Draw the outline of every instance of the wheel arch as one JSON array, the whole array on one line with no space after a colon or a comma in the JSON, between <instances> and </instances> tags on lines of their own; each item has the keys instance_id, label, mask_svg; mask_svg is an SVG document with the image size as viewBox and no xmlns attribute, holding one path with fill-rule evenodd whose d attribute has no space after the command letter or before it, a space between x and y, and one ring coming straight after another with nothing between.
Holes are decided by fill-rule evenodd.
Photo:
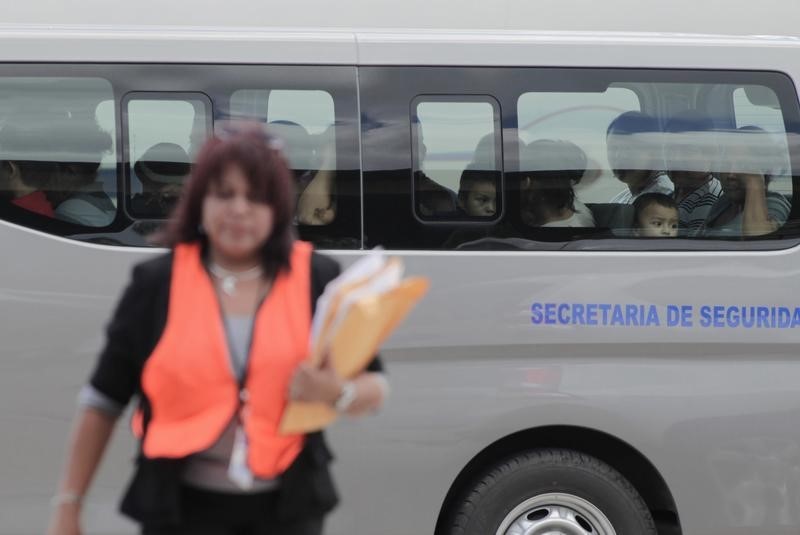
<instances>
[{"instance_id":1,"label":"wheel arch","mask_svg":"<svg viewBox=\"0 0 800 535\"><path fill-rule=\"evenodd\" d=\"M653 464L638 450L619 438L597 430L576 426L548 426L523 430L499 439L474 456L460 472L450 487L440 510L434 535L446 535L446 529L454 509L462 496L470 487L471 483L493 465L508 457L527 450L546 448L557 448L574 450L593 456L614 468L627 478L644 500L652 514L658 528L659 535L678 535L682 533L675 501L663 477Z\"/></svg>"}]
</instances>

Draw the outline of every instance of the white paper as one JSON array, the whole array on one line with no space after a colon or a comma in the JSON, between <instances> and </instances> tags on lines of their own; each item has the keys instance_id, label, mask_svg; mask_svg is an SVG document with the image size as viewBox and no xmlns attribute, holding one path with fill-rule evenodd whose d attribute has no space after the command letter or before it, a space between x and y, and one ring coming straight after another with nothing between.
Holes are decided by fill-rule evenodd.
<instances>
[{"instance_id":1,"label":"white paper","mask_svg":"<svg viewBox=\"0 0 800 535\"><path fill-rule=\"evenodd\" d=\"M315 313L312 321L311 340L311 346L315 347L329 310L332 298L341 286L366 278L380 271L386 262L386 258L382 248L374 248L346 269L337 277L328 284L317 301Z\"/></svg>"},{"instance_id":2,"label":"white paper","mask_svg":"<svg viewBox=\"0 0 800 535\"><path fill-rule=\"evenodd\" d=\"M333 322L331 332L332 336L335 334L339 327L346 317L351 306L359 300L370 295L379 295L387 292L397 287L402 280L403 272L403 268L402 263L398 262L390 265L381 272L375 276L366 284L349 292L342 301Z\"/></svg>"},{"instance_id":3,"label":"white paper","mask_svg":"<svg viewBox=\"0 0 800 535\"><path fill-rule=\"evenodd\" d=\"M247 463L248 451L247 437L241 425L237 425L234 442L228 469L228 476L231 481L243 490L248 490L252 489L254 481L254 477Z\"/></svg>"}]
</instances>

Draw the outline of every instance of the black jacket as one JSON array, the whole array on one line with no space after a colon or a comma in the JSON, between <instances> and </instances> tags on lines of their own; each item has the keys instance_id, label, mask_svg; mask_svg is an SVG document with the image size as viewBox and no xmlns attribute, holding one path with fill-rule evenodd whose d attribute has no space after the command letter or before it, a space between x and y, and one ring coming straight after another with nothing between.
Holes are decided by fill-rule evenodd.
<instances>
[{"instance_id":1,"label":"black jacket","mask_svg":"<svg viewBox=\"0 0 800 535\"><path fill-rule=\"evenodd\" d=\"M91 386L122 405L126 405L134 395L138 395L144 415L145 430L149 417L149 405L141 390L140 379L145 361L153 351L164 329L167 316L172 265L172 253L135 265L132 279L125 291L107 328L107 341L90 380ZM281 520L325 514L336 506L338 499L328 467L332 457L321 432L307 434L304 448L295 461L279 479L277 514ZM140 450L136 460L135 474L121 505L121 512L145 525L168 525L180 522L181 514L180 508L181 474L185 459L147 459ZM313 252L311 270L311 294L312 312L326 284L340 273L339 265L332 259ZM376 357L367 369L371 371L382 371L381 363Z\"/></svg>"}]
</instances>

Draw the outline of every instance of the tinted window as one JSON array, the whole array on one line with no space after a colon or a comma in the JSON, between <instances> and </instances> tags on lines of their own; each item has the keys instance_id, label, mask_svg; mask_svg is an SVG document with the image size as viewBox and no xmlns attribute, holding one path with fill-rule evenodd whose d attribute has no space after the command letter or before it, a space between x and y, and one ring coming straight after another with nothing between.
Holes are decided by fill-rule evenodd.
<instances>
[{"instance_id":1,"label":"tinted window","mask_svg":"<svg viewBox=\"0 0 800 535\"><path fill-rule=\"evenodd\" d=\"M61 233L73 232L78 230L108 227L117 216L116 135L113 90L109 81L101 78L35 77L0 77L0 201L3 218L33 227Z\"/></svg>"},{"instance_id":2,"label":"tinted window","mask_svg":"<svg viewBox=\"0 0 800 535\"><path fill-rule=\"evenodd\" d=\"M300 67L274 66L236 69L239 78L219 79L211 91L215 102L222 104L216 118L257 120L283 141L285 156L295 175L296 203L296 221L300 237L322 248L351 249L361 247L361 205L357 118L356 113L355 69L346 67Z\"/></svg>"},{"instance_id":3,"label":"tinted window","mask_svg":"<svg viewBox=\"0 0 800 535\"><path fill-rule=\"evenodd\" d=\"M496 102L487 98L468 100L446 97L420 97L415 100L413 122L413 163L414 207L417 217L426 221L438 221L442 219L488 221L496 220L501 207L499 202L502 185L500 180L502 163L499 112Z\"/></svg>"},{"instance_id":4,"label":"tinted window","mask_svg":"<svg viewBox=\"0 0 800 535\"><path fill-rule=\"evenodd\" d=\"M519 96L517 104L517 113L519 137L522 142L527 144L540 139L551 139L571 141L583 149L587 157L587 171L593 180L587 180L577 188L583 198L603 200L608 198L619 190L618 185L608 177L612 174L606 147L606 130L611 121L620 114L629 111L641 111L641 104L634 90L621 87L610 87L603 92L593 93L548 92L528 92Z\"/></svg>"},{"instance_id":5,"label":"tinted window","mask_svg":"<svg viewBox=\"0 0 800 535\"><path fill-rule=\"evenodd\" d=\"M783 156L781 165L784 171L772 179L769 186L771 191L779 192L790 198L792 193L792 183L790 169L788 141L789 136L786 131L783 116L778 98L772 89L762 86L748 86L735 88L733 92L733 104L737 127L757 126L770 133Z\"/></svg>"},{"instance_id":6,"label":"tinted window","mask_svg":"<svg viewBox=\"0 0 800 535\"><path fill-rule=\"evenodd\" d=\"M182 185L190 172L191 164L200 147L210 133L211 123L211 107L207 99L196 95L174 95L163 96L130 96L126 102L129 183L128 208L129 214L136 219L164 219L169 217L181 191Z\"/></svg>"},{"instance_id":7,"label":"tinted window","mask_svg":"<svg viewBox=\"0 0 800 535\"><path fill-rule=\"evenodd\" d=\"M260 121L285 140L285 153L298 178L299 235L322 248L361 248L361 211L355 68L351 67L299 66L8 64L0 66L0 133L5 133L0 166L0 218L36 229L81 240L118 245L149 246L147 235L164 223L199 148L218 120L245 119ZM301 130L306 135L305 142L292 134Z\"/></svg>"},{"instance_id":8,"label":"tinted window","mask_svg":"<svg viewBox=\"0 0 800 535\"><path fill-rule=\"evenodd\" d=\"M287 160L294 173L296 183L297 223L301 226L326 226L335 222L338 208L337 196L336 119L334 100L328 92L317 90L237 90L231 97L231 109L233 116L256 118L264 123L269 131L283 140Z\"/></svg>"},{"instance_id":9,"label":"tinted window","mask_svg":"<svg viewBox=\"0 0 800 535\"><path fill-rule=\"evenodd\" d=\"M362 107L371 119L364 126L367 244L403 248L511 248L536 249L547 248L699 249L761 247L754 242L797 238L793 198L796 194L790 139L797 134L786 125L798 125L797 95L788 77L774 73L647 71L579 69L362 68ZM402 150L402 122L414 129L419 122L427 146L429 135L415 103L418 93L448 93L460 87L495 96L502 111L503 198L506 204L497 222L479 229L444 212L420 218L413 187L403 196L396 170L404 165L403 159L387 154L386 146ZM471 130L452 127L441 152L452 169L469 160L451 157L448 145ZM440 108L436 124L456 123L460 116L455 109ZM442 168L437 185L454 189L453 172ZM401 212L404 208L416 216L417 224ZM420 166L415 159L410 166L413 174ZM396 106L386 103L387 96L397 100ZM392 213L391 223L381 215Z\"/></svg>"}]
</instances>

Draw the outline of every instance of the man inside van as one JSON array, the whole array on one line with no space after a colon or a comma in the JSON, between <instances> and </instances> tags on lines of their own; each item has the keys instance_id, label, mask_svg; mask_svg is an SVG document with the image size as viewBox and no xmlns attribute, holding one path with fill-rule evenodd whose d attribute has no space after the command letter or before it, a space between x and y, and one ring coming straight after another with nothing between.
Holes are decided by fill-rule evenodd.
<instances>
[{"instance_id":1,"label":"man inside van","mask_svg":"<svg viewBox=\"0 0 800 535\"><path fill-rule=\"evenodd\" d=\"M744 126L728 134L729 138L725 146L724 168L720 175L723 193L710 211L702 232L703 236L735 237L765 235L778 229L788 220L791 210L791 204L783 194L767 190L773 176L785 173L785 150L764 130L755 126Z\"/></svg>"},{"instance_id":2,"label":"man inside van","mask_svg":"<svg viewBox=\"0 0 800 535\"><path fill-rule=\"evenodd\" d=\"M60 139L61 151L65 153L66 161L60 162L58 179L55 184L58 204L54 213L58 219L92 227L101 227L109 225L116 215L116 206L97 181L102 155L111 151L113 144L110 134L99 127L94 118L73 118L57 121L51 125L51 132Z\"/></svg>"},{"instance_id":3,"label":"man inside van","mask_svg":"<svg viewBox=\"0 0 800 535\"><path fill-rule=\"evenodd\" d=\"M666 147L665 152L669 176L675 187L674 198L678 205L681 232L689 236L695 236L700 232L711 209L722 193L721 182L713 175L712 168L717 162L719 151L715 138L714 126L711 118L696 110L686 110L672 117L665 126Z\"/></svg>"},{"instance_id":4,"label":"man inside van","mask_svg":"<svg viewBox=\"0 0 800 535\"><path fill-rule=\"evenodd\" d=\"M629 111L618 116L610 124L607 130L607 151L609 163L616 178L626 185L625 189L612 198L609 202L620 204L631 204L640 196L647 193L660 193L672 196L674 187L668 176L663 171L664 167L661 144L658 140L660 129L656 118L637 111Z\"/></svg>"},{"instance_id":5,"label":"man inside van","mask_svg":"<svg viewBox=\"0 0 800 535\"><path fill-rule=\"evenodd\" d=\"M132 215L143 218L160 219L168 217L178 198L183 181L190 171L189 157L186 151L178 145L173 143L158 143L146 151L134 166L134 171L142 186L142 192L135 195L131 198L131 207Z\"/></svg>"}]
</instances>

